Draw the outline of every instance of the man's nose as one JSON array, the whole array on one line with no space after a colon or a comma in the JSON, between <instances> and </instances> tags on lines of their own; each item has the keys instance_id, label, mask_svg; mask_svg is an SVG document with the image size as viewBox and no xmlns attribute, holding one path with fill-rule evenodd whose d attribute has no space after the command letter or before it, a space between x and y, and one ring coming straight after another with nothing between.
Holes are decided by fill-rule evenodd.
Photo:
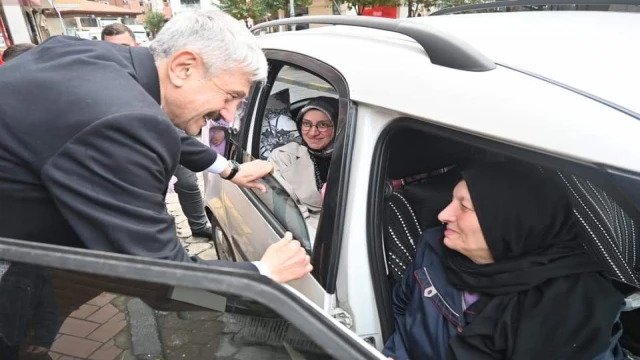
<instances>
[{"instance_id":1,"label":"man's nose","mask_svg":"<svg viewBox=\"0 0 640 360\"><path fill-rule=\"evenodd\" d=\"M220 110L220 114L224 119L227 123L232 123L235 119L235 117L238 111L238 108L240 105L241 100L237 99L234 100L226 103L225 102L224 108Z\"/></svg>"},{"instance_id":2,"label":"man's nose","mask_svg":"<svg viewBox=\"0 0 640 360\"><path fill-rule=\"evenodd\" d=\"M225 107L224 108L220 110L220 116L228 123L232 123L234 120L236 112L236 107L225 105Z\"/></svg>"}]
</instances>

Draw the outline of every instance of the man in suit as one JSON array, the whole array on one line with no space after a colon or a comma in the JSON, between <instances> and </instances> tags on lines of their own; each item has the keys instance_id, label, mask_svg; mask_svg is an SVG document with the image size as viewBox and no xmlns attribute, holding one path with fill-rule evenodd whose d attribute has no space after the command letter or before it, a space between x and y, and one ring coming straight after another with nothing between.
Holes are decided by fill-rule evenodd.
<instances>
[{"instance_id":1,"label":"man in suit","mask_svg":"<svg viewBox=\"0 0 640 360\"><path fill-rule=\"evenodd\" d=\"M179 162L193 171L210 170L241 186L264 188L256 180L273 170L271 165L261 160L240 165L224 158L189 136L181 136L176 127L191 135L198 134L208 118L224 117L231 120L247 95L253 81L263 81L267 72L266 60L254 37L234 19L220 11L184 13L171 20L158 35L151 48L129 47L62 36L53 37L21 56L21 60L2 66L0 72L0 174L0 237L100 250L168 260L207 263L201 259L187 255L176 236L173 218L165 210L164 197L169 181ZM302 277L312 269L304 249L288 235L268 249L261 260L253 263L229 263L217 261L211 263L260 272L278 282L285 282Z\"/></svg>"},{"instance_id":2,"label":"man in suit","mask_svg":"<svg viewBox=\"0 0 640 360\"><path fill-rule=\"evenodd\" d=\"M174 175L177 180L174 189L178 196L179 202L186 218L193 237L200 237L213 239L213 233L205 212L202 195L197 180L197 174L182 165L179 165ZM104 27L101 34L101 40L126 46L137 46L133 32L126 25L119 23L114 23Z\"/></svg>"}]
</instances>

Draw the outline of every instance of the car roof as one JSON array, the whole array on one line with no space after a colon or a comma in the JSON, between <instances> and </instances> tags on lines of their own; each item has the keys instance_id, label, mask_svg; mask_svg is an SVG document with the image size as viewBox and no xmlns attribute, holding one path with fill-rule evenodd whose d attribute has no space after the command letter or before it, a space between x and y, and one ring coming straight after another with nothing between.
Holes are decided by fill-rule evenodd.
<instances>
[{"instance_id":1,"label":"car roof","mask_svg":"<svg viewBox=\"0 0 640 360\"><path fill-rule=\"evenodd\" d=\"M403 35L380 30L347 26L328 26L303 31L276 33L258 36L262 48L288 51L305 55L326 63L339 71L347 82L350 100L393 111L390 116L404 115L427 120L451 128L545 152L550 152L573 159L606 164L640 172L640 150L635 145L640 134L640 120L587 97L502 66L490 71L478 72L456 70L432 64L424 50L413 40ZM608 89L615 89L615 84L622 83L626 87L618 89L616 99L640 113L637 103L629 103L630 96L639 93L640 80L627 85L617 78ZM398 20L403 21L424 21L445 32L444 22L455 20L459 15L448 15L426 20ZM575 34L568 25L562 32L556 33L556 37L573 39L585 35ZM502 44L501 54L507 54L511 45L500 38L492 37L493 41ZM474 40L459 29L456 36L475 45ZM637 79L638 69L629 68L626 79ZM592 13L576 12L576 18L581 16L592 17ZM539 51L543 51L544 42L538 41ZM552 18L561 19L550 12L543 12ZM622 37L627 40L625 31L618 29ZM509 17L512 13L500 13L495 15ZM634 52L622 47L625 55ZM618 14L622 20L628 14ZM604 97L601 89L596 95ZM492 18L485 16L487 23ZM591 34L599 28L593 27Z\"/></svg>"},{"instance_id":2,"label":"car roof","mask_svg":"<svg viewBox=\"0 0 640 360\"><path fill-rule=\"evenodd\" d=\"M640 92L640 48L640 13L585 11L529 11L524 12L469 14L415 18L410 20L433 26L465 41L496 62L537 74L593 95L631 110L640 114L640 102L637 97Z\"/></svg>"}]
</instances>

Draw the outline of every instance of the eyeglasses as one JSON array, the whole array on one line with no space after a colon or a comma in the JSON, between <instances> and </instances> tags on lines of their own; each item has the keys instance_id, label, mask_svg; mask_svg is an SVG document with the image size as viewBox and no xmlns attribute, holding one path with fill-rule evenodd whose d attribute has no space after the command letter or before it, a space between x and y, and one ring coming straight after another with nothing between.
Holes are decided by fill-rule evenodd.
<instances>
[{"instance_id":1,"label":"eyeglasses","mask_svg":"<svg viewBox=\"0 0 640 360\"><path fill-rule=\"evenodd\" d=\"M334 127L332 123L328 122L322 121L314 125L314 124L309 121L303 121L301 125L303 131L307 132L311 130L314 126L319 132L325 132Z\"/></svg>"},{"instance_id":2,"label":"eyeglasses","mask_svg":"<svg viewBox=\"0 0 640 360\"><path fill-rule=\"evenodd\" d=\"M245 114L248 106L248 101L245 99L240 99L240 100L237 106L235 114L234 121L241 119Z\"/></svg>"}]
</instances>

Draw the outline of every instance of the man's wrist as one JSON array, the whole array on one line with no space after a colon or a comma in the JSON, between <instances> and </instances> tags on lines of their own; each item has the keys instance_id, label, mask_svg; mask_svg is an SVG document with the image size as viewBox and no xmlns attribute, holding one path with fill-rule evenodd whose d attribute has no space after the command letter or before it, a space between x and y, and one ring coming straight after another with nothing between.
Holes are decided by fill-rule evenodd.
<instances>
[{"instance_id":1,"label":"man's wrist","mask_svg":"<svg viewBox=\"0 0 640 360\"><path fill-rule=\"evenodd\" d=\"M206 171L225 176L224 175L226 174L222 174L226 171L227 176L230 171L230 167L226 158L218 154L215 161L214 162Z\"/></svg>"},{"instance_id":2,"label":"man's wrist","mask_svg":"<svg viewBox=\"0 0 640 360\"><path fill-rule=\"evenodd\" d=\"M230 169L229 173L226 170L222 173L220 174L223 179L231 181L237 174L239 172L240 168L240 164L237 162L233 160L228 160L228 165Z\"/></svg>"},{"instance_id":3,"label":"man's wrist","mask_svg":"<svg viewBox=\"0 0 640 360\"><path fill-rule=\"evenodd\" d=\"M269 278L272 278L272 274L270 269L264 262L260 261L255 261L251 263L258 269L258 270L260 274Z\"/></svg>"},{"instance_id":4,"label":"man's wrist","mask_svg":"<svg viewBox=\"0 0 640 360\"><path fill-rule=\"evenodd\" d=\"M229 163L227 163L226 168L220 173L218 174L224 179L225 179L229 176L233 169Z\"/></svg>"}]
</instances>

